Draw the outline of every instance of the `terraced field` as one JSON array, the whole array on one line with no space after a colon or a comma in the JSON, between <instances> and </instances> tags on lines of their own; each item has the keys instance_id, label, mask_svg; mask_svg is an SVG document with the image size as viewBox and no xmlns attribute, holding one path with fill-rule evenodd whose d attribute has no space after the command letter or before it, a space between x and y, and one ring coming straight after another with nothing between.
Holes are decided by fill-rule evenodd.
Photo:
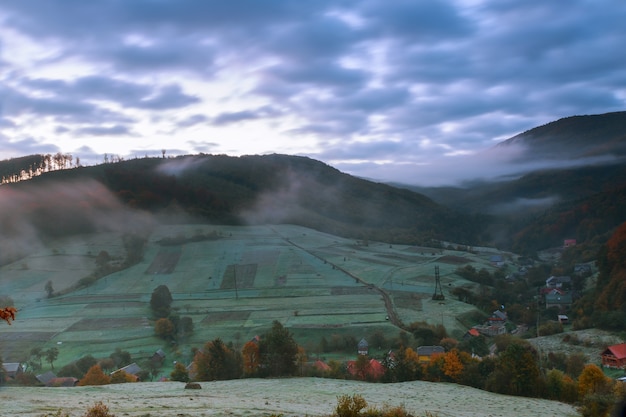
<instances>
[{"instance_id":1,"label":"terraced field","mask_svg":"<svg viewBox=\"0 0 626 417\"><path fill-rule=\"evenodd\" d=\"M267 330L274 319L284 323L310 354L316 354L321 336L329 338L334 334L351 335L358 339L379 331L388 336L396 336L400 329L394 324L421 321L445 325L449 332L459 334L467 329L456 319L474 307L454 300L448 293L454 286L470 284L453 273L460 265L471 264L478 268L492 268L488 260L491 253L475 254L446 250L371 242L364 243L290 225L246 227L181 225L156 227L150 236L141 262L100 279L85 289L66 291L96 269L96 256L103 251L108 252L111 264L120 263L125 252L120 234L98 234L55 242L26 258L0 268L0 293L11 296L20 312L13 326L4 326L0 335L0 352L6 361L20 361L32 347L58 347L57 363L64 364L88 354L98 357L107 356L117 348L129 351L137 360L148 357L159 348L165 349L170 360L189 360L193 348L217 337L241 347L247 340ZM154 336L154 319L148 305L152 292L158 285L166 285L174 297L173 307L179 315L192 317L195 332L173 346ZM433 301L435 265L439 268L446 301ZM45 288L49 280L60 297L47 298ZM209 235L217 237L204 240L191 237Z\"/></svg>"}]
</instances>

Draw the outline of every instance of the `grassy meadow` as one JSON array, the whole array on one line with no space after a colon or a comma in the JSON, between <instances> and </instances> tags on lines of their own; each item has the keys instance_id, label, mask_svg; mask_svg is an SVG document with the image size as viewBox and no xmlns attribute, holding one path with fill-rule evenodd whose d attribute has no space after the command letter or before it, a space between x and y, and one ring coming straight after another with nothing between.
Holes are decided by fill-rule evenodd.
<instances>
[{"instance_id":1,"label":"grassy meadow","mask_svg":"<svg viewBox=\"0 0 626 417\"><path fill-rule=\"evenodd\" d=\"M0 295L10 295L19 311L13 326L3 326L0 336L0 353L6 362L26 360L32 347L57 347L60 355L54 364L57 368L88 354L97 358L109 356L117 347L129 351L137 362L150 357L159 347L167 353L167 363L190 360L192 348L219 337L240 347L249 339L266 331L274 320L278 320L291 331L310 356L316 355L321 338L349 334L357 339L379 332L390 337L398 335L399 330L387 319L389 314L379 288L389 294L395 313L405 323L420 321L445 325L449 333L459 335L468 330L458 319L475 308L457 301L448 292L456 286L473 285L453 273L458 267L470 264L477 268L493 269L489 261L490 251L473 253L345 239L297 226L241 226L178 225L156 227L149 236L143 258L139 263L101 278L86 288L68 292L77 282L96 270L96 255L105 250L109 255L110 263L121 262L125 253L121 234L104 233L59 240L33 251L31 255L0 268ZM173 308L178 315L192 317L195 331L173 346L154 336L154 319L149 303L152 292L158 285L166 285L174 297ZM445 302L433 301L435 266L439 267ZM45 289L48 280L59 295L48 299ZM218 238L194 241L193 236L218 235ZM164 240L183 243L163 245Z\"/></svg>"}]
</instances>

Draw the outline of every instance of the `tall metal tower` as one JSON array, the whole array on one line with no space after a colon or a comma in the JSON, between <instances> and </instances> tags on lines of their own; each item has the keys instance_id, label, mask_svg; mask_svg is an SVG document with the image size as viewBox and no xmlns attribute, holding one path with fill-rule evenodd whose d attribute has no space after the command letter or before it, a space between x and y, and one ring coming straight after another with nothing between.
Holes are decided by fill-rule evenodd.
<instances>
[{"instance_id":1,"label":"tall metal tower","mask_svg":"<svg viewBox=\"0 0 626 417\"><path fill-rule=\"evenodd\" d=\"M440 280L439 270L439 266L435 266L435 289L434 293L432 297L433 300L445 300L445 296L443 294L442 288Z\"/></svg>"}]
</instances>

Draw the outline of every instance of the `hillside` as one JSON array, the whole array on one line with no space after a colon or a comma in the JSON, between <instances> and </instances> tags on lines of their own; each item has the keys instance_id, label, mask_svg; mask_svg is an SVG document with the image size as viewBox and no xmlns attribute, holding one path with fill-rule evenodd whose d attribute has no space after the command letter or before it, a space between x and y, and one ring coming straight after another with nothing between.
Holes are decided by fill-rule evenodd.
<instances>
[{"instance_id":1,"label":"hillside","mask_svg":"<svg viewBox=\"0 0 626 417\"><path fill-rule=\"evenodd\" d=\"M10 295L20 312L13 326L5 326L0 334L0 355L7 360L24 360L31 348L57 346L59 350L58 362L64 364L88 354L105 358L118 347L127 350L140 362L162 347L172 360L190 360L191 350L218 336L239 346L269 328L275 319L284 323L310 354L318 353L322 336L330 340L339 333L341 340L358 340L378 332L388 338L396 338L400 331L399 322L425 321L432 324L444 324L450 333L460 337L473 322L465 323L462 319L477 308L459 301L450 292L458 286L472 288L477 285L461 278L454 272L462 264L493 271L489 252L475 253L373 242L367 244L295 226L233 226L175 225L154 227L148 235L141 259L136 263L99 278L95 271L123 264L126 251L122 233L97 233L55 240L29 256L0 268L0 295ZM194 324L193 334L186 335L176 348L154 335L154 318L149 303L152 291L159 285L167 285L174 299L173 308L177 315L190 317ZM447 302L433 302L435 265L439 267ZM49 280L56 295L47 299L46 284ZM104 264L97 259L109 259Z\"/></svg>"},{"instance_id":2,"label":"hillside","mask_svg":"<svg viewBox=\"0 0 626 417\"><path fill-rule=\"evenodd\" d=\"M597 238L605 240L615 227L626 220L626 198L624 194L626 187L626 111L599 115L568 117L530 130L498 144L495 148L517 147L522 150L517 160L511 162L511 167L528 162L543 161L546 167L539 168L515 178L468 183L461 187L440 187L434 188L406 187L427 196L444 206L473 213L490 214L492 218L489 230L492 244L521 253L532 254L538 250L561 245L564 239L573 238L580 242L590 242Z\"/></svg>"},{"instance_id":3,"label":"hillside","mask_svg":"<svg viewBox=\"0 0 626 417\"><path fill-rule=\"evenodd\" d=\"M432 243L433 239L478 244L482 228L481 216L469 216L437 204L425 196L410 191L352 177L318 161L306 158L280 155L234 157L206 155L195 155L168 159L158 158L137 159L94 166L45 172L29 180L3 185L0 189L0 206L0 224L7 224L1 243L0 260L18 258L21 245L14 244L29 235L53 238L71 234L120 229L119 216L140 218L145 213L158 215L161 222L176 223L198 222L239 225L252 224L295 224L342 236L402 243Z\"/></svg>"},{"instance_id":4,"label":"hillside","mask_svg":"<svg viewBox=\"0 0 626 417\"><path fill-rule=\"evenodd\" d=\"M531 129L502 142L496 146L500 148L515 146L524 148L525 152L519 156L518 162L536 159L552 159L556 161L575 159L613 157L626 157L626 112L613 112L597 115L571 116Z\"/></svg>"}]
</instances>

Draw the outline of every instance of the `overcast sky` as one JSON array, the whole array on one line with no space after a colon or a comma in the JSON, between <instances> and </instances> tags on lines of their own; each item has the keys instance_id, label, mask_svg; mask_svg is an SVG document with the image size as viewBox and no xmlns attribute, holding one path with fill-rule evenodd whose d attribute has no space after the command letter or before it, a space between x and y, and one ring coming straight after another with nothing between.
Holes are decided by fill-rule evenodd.
<instances>
[{"instance_id":1,"label":"overcast sky","mask_svg":"<svg viewBox=\"0 0 626 417\"><path fill-rule=\"evenodd\" d=\"M104 154L134 157L204 153L234 155L276 153L302 155L321 160L345 172L379 180L421 184L441 184L477 176L493 176L503 173L507 156L485 155L481 151L526 130L566 116L626 110L626 1L617 0L169 0L1 0L0 9L0 159L37 153L70 153L86 164L103 162Z\"/></svg>"}]
</instances>

